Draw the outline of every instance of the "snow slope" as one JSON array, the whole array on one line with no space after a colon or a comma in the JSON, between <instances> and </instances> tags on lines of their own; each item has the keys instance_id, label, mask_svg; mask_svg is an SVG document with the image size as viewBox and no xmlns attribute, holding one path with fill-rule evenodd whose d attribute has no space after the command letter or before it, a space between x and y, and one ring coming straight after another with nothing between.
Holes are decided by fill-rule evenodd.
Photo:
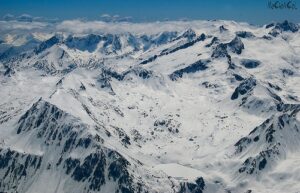
<instances>
[{"instance_id":1,"label":"snow slope","mask_svg":"<svg viewBox=\"0 0 300 193\"><path fill-rule=\"evenodd\" d=\"M0 192L63 192L67 193L82 192L157 192L204 193L227 192L296 192L300 190L299 180L300 102L300 51L299 46L300 40L299 25L287 22L257 26L231 21L182 21L135 24L126 22L121 24L99 22L65 21L58 23L28 23L13 21L0 21L0 50Z\"/></svg>"}]
</instances>

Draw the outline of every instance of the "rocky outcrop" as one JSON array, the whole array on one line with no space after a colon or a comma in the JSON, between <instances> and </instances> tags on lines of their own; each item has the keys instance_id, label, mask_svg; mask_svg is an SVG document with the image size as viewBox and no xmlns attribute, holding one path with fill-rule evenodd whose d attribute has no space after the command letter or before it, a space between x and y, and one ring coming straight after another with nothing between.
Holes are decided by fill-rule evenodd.
<instances>
[{"instance_id":1,"label":"rocky outcrop","mask_svg":"<svg viewBox=\"0 0 300 193\"><path fill-rule=\"evenodd\" d=\"M175 71L171 74L169 75L170 79L174 81L178 79L178 78L182 78L183 74L185 74L194 73L198 71L202 71L208 68L207 64L211 61L209 60L200 60L186 67Z\"/></svg>"},{"instance_id":2,"label":"rocky outcrop","mask_svg":"<svg viewBox=\"0 0 300 193\"><path fill-rule=\"evenodd\" d=\"M256 85L257 84L255 79L253 78L248 78L246 79L236 88L231 97L231 100L234 100L238 98L243 95L247 95L246 94L251 92L254 88Z\"/></svg>"},{"instance_id":3,"label":"rocky outcrop","mask_svg":"<svg viewBox=\"0 0 300 193\"><path fill-rule=\"evenodd\" d=\"M243 163L241 167L238 170L239 173L252 174L258 174L262 171L268 168L272 168L276 163L276 161L281 159L285 157L287 152L292 151L300 145L299 141L300 137L300 122L296 118L297 113L299 113L300 109L300 105L283 105L280 112L281 113L277 113L266 120L260 125L250 132L248 136L241 138L235 145L235 155L242 155L248 157Z\"/></svg>"}]
</instances>

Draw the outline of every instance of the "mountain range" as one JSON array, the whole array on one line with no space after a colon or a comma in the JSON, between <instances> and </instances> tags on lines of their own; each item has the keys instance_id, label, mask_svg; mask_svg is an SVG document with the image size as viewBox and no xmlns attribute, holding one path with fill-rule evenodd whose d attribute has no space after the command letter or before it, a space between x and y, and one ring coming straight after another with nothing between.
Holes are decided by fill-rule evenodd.
<instances>
[{"instance_id":1,"label":"mountain range","mask_svg":"<svg viewBox=\"0 0 300 193\"><path fill-rule=\"evenodd\" d=\"M300 25L286 21L259 26L230 21L181 21L149 23L118 23L66 21L58 23L15 21L0 21L0 42L0 192L17 193L82 193L86 192L117 193L256 193L295 193L300 191L300 97Z\"/></svg>"}]
</instances>

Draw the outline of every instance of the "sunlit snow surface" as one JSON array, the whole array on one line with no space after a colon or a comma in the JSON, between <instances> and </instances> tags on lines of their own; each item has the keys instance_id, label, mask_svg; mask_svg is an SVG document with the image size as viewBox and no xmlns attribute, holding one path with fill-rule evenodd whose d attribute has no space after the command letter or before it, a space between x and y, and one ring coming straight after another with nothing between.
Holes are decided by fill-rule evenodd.
<instances>
[{"instance_id":1,"label":"sunlit snow surface","mask_svg":"<svg viewBox=\"0 0 300 193\"><path fill-rule=\"evenodd\" d=\"M54 23L0 21L0 192L46 192L66 192L206 192L210 193L219 192L296 192L300 190L300 112L300 46L300 34L298 25L286 22L269 26L257 26L229 21L207 21L142 23L138 24L73 21ZM105 160L84 164L89 155L98 151ZM203 188L194 181L203 176L205 184ZM75 171L79 170L88 177L81 179ZM33 162L34 158L43 160L39 166ZM122 166L111 169L118 160ZM103 171L95 168L103 164ZM121 154L122 159L110 154ZM70 163L67 158L79 160ZM62 137L56 137L56 133L62 133Z\"/></svg>"}]
</instances>

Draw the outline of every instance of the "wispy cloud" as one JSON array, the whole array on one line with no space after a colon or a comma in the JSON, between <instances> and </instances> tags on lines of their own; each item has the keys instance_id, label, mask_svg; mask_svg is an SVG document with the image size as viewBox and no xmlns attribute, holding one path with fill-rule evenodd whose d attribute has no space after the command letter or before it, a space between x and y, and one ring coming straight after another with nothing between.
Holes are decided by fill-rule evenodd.
<instances>
[{"instance_id":1,"label":"wispy cloud","mask_svg":"<svg viewBox=\"0 0 300 193\"><path fill-rule=\"evenodd\" d=\"M10 21L27 22L55 22L60 21L56 18L52 19L41 17L35 17L25 13L18 16L15 16L11 14L7 14L2 17L3 20L6 21Z\"/></svg>"},{"instance_id":2,"label":"wispy cloud","mask_svg":"<svg viewBox=\"0 0 300 193\"><path fill-rule=\"evenodd\" d=\"M32 33L36 32L51 33L60 33L60 32L68 34L88 34L92 33L97 34L107 33L116 34L124 33L143 34L155 34L160 33L164 31L183 31L189 28L197 29L201 29L204 34L206 32L203 30L213 29L207 26L218 25L224 24L224 22L218 21L213 22L203 21L196 21L182 20L172 21L150 22L139 23L129 22L129 18L125 17L121 17L117 15L112 16L107 14L103 14L100 20L88 21L79 19L73 20L66 20L62 21L45 19L41 17L35 17L25 14L16 17L8 14L3 19L0 23L0 31L2 34L11 32L20 34L23 33Z\"/></svg>"},{"instance_id":3,"label":"wispy cloud","mask_svg":"<svg viewBox=\"0 0 300 193\"><path fill-rule=\"evenodd\" d=\"M142 34L146 33L150 34L154 34L163 31L168 31L183 30L186 28L191 27L191 23L185 22L163 22L141 23L119 22L108 23L103 21L92 21L70 20L66 20L56 25L56 29L59 31L74 33L100 33L98 32L107 33L122 33L126 32Z\"/></svg>"},{"instance_id":4,"label":"wispy cloud","mask_svg":"<svg viewBox=\"0 0 300 193\"><path fill-rule=\"evenodd\" d=\"M133 18L130 16L122 17L118 15L111 15L107 14L103 14L100 16L100 20L102 21L109 22L128 22L132 21Z\"/></svg>"},{"instance_id":5,"label":"wispy cloud","mask_svg":"<svg viewBox=\"0 0 300 193\"><path fill-rule=\"evenodd\" d=\"M15 16L11 14L7 14L3 16L3 20L8 21L15 20Z\"/></svg>"},{"instance_id":6,"label":"wispy cloud","mask_svg":"<svg viewBox=\"0 0 300 193\"><path fill-rule=\"evenodd\" d=\"M214 25L218 26L224 24L224 21L219 21L212 22L206 21L187 21L181 20L173 21L151 22L138 23L128 22L112 22L108 23L103 21L94 21L72 20L65 20L55 25L56 31L60 31L62 32L83 34L94 33L98 34L101 33L110 33L114 34L123 33L127 33L127 32L135 34L156 34L165 31L183 31L189 28L197 29L201 29L204 34L205 30L216 29L211 27ZM230 21L225 21L226 22L232 22ZM248 25L247 23L243 25Z\"/></svg>"}]
</instances>

